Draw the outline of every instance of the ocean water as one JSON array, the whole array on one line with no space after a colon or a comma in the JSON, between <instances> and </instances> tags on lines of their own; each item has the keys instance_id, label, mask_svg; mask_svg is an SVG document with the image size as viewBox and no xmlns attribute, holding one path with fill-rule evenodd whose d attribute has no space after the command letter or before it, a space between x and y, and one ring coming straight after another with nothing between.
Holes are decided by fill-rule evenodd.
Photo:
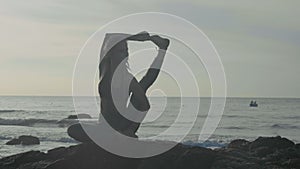
<instances>
[{"instance_id":1,"label":"ocean water","mask_svg":"<svg viewBox=\"0 0 300 169\"><path fill-rule=\"evenodd\" d=\"M284 98L227 98L225 108L220 122L217 128L208 140L204 142L198 140L205 119L210 106L211 98L185 98L183 99L174 97L164 98L155 97L150 98L151 108L147 117L138 132L139 137L146 139L166 131L172 126L174 129L169 131L158 139L162 140L176 140L186 134L188 134L180 141L186 144L207 147L220 147L224 146L234 139L242 138L252 140L260 136L274 136L278 135L286 137L296 142L300 143L300 99ZM0 158L17 153L33 150L37 150L46 151L53 148L61 146L70 146L78 143L66 134L67 124L59 123L59 121L70 115L76 114L73 103L72 97L24 96L0 96ZM7 141L21 135L31 135L39 137L42 144L31 146L21 146L23 145L12 146L4 145ZM95 99L91 97L82 97L82 105L88 114L89 111L95 122L98 118L98 112L91 112L89 105ZM256 100L259 105L257 108L249 107L250 100ZM194 107L199 104L199 111L192 113ZM186 116L183 116L178 120L178 113L182 113Z\"/></svg>"}]
</instances>

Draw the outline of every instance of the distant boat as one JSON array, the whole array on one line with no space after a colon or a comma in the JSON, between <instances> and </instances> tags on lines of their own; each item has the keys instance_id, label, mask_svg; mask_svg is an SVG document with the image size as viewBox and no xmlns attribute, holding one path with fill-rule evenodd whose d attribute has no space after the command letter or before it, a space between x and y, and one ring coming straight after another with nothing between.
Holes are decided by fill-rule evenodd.
<instances>
[{"instance_id":1,"label":"distant boat","mask_svg":"<svg viewBox=\"0 0 300 169\"><path fill-rule=\"evenodd\" d=\"M252 100L249 105L251 107L258 107L258 104L256 103L257 102Z\"/></svg>"}]
</instances>

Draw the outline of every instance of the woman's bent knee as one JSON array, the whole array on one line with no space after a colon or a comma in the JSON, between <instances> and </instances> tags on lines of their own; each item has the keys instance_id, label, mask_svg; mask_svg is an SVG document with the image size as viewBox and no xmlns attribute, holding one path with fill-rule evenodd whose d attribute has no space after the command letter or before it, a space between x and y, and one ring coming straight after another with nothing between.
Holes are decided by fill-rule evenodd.
<instances>
[{"instance_id":1,"label":"woman's bent knee","mask_svg":"<svg viewBox=\"0 0 300 169\"><path fill-rule=\"evenodd\" d=\"M78 124L71 125L67 130L68 135L74 139L80 142L85 142L90 141L90 139L83 129L81 125L82 124L76 123Z\"/></svg>"}]
</instances>

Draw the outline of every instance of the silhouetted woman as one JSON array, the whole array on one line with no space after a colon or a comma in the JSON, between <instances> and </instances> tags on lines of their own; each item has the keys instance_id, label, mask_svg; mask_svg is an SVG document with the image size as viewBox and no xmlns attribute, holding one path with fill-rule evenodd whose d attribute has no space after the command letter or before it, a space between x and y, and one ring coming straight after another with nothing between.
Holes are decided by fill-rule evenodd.
<instances>
[{"instance_id":1,"label":"silhouetted woman","mask_svg":"<svg viewBox=\"0 0 300 169\"><path fill-rule=\"evenodd\" d=\"M115 130L125 135L132 137L137 137L135 134L150 107L150 105L146 93L148 89L154 82L157 78L165 56L170 41L157 35L150 36L146 31L135 35L122 34L116 33L107 34L102 45L100 56L100 63L99 67L100 75L100 82L98 86L98 89L101 100L100 124L103 119ZM151 41L159 47L158 54L143 78L139 81L128 71L128 48L127 41ZM89 139L82 129L79 123L69 127L68 134L75 139L82 142L88 141ZM129 105L127 103L130 98Z\"/></svg>"}]
</instances>

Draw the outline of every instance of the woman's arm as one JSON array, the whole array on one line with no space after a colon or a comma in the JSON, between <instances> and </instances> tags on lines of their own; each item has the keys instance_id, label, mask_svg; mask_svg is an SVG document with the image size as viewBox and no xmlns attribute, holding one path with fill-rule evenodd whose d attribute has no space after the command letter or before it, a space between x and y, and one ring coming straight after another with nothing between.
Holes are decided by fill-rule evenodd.
<instances>
[{"instance_id":1,"label":"woman's arm","mask_svg":"<svg viewBox=\"0 0 300 169\"><path fill-rule=\"evenodd\" d=\"M166 52L167 49L169 45L169 40L167 39L162 38L156 35L150 37L151 41L155 43L159 48L158 53L156 57L152 63L150 67L143 78L141 79L139 83L140 85L143 89L146 94L147 89L152 85L157 78L159 74Z\"/></svg>"},{"instance_id":2,"label":"woman's arm","mask_svg":"<svg viewBox=\"0 0 300 169\"><path fill-rule=\"evenodd\" d=\"M131 100L130 101L136 109L140 110L141 111L146 111L150 109L150 105L148 100L146 94L147 89L152 85L157 78L161 68L166 52L167 49L169 45L169 40L167 39L162 38L156 35L150 37L150 40L156 44L159 48L158 53L156 57L152 63L146 74L141 80L140 82L137 81L135 77L133 77L133 78L130 85L130 92L132 92Z\"/></svg>"}]
</instances>

